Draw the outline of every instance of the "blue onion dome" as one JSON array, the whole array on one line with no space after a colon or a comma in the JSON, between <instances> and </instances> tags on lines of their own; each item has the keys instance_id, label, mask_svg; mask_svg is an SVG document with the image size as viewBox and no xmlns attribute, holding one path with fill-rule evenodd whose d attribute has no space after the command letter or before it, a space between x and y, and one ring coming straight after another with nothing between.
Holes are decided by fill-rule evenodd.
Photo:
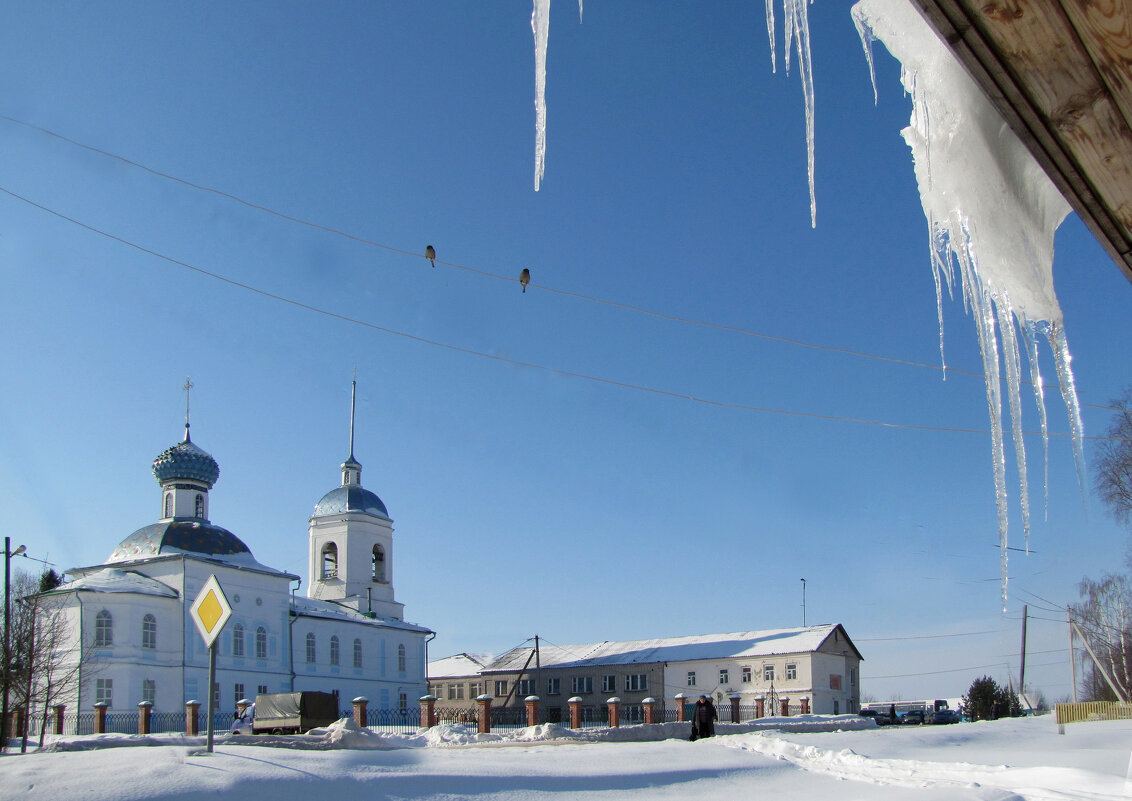
<instances>
[{"instance_id":1,"label":"blue onion dome","mask_svg":"<svg viewBox=\"0 0 1132 801\"><path fill-rule=\"evenodd\" d=\"M180 553L190 553L237 564L254 563L254 558L246 544L230 531L204 521L192 520L175 520L156 523L139 529L122 541L107 560L107 564L151 558L157 556Z\"/></svg>"},{"instance_id":2,"label":"blue onion dome","mask_svg":"<svg viewBox=\"0 0 1132 801\"><path fill-rule=\"evenodd\" d=\"M202 482L210 489L216 482L220 472L218 464L212 456L192 443L187 426L184 441L167 449L157 456L153 463L153 473L158 482L162 484L175 479L187 479Z\"/></svg>"},{"instance_id":3,"label":"blue onion dome","mask_svg":"<svg viewBox=\"0 0 1132 801\"><path fill-rule=\"evenodd\" d=\"M372 515L386 520L390 520L386 506L376 494L357 485L345 485L336 488L327 493L315 506L314 515L318 516L351 512L360 512Z\"/></svg>"}]
</instances>

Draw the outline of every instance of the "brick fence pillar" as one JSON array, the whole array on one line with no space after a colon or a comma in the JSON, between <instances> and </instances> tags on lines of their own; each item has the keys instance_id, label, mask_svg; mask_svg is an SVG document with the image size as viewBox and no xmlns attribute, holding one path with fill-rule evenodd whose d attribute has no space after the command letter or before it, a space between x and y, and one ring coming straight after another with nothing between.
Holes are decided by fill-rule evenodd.
<instances>
[{"instance_id":1,"label":"brick fence pillar","mask_svg":"<svg viewBox=\"0 0 1132 801\"><path fill-rule=\"evenodd\" d=\"M802 698L801 701L801 714L810 714L810 698Z\"/></svg>"},{"instance_id":2,"label":"brick fence pillar","mask_svg":"<svg viewBox=\"0 0 1132 801\"><path fill-rule=\"evenodd\" d=\"M781 709L781 717L789 717L789 698L783 698L780 703Z\"/></svg>"},{"instance_id":3,"label":"brick fence pillar","mask_svg":"<svg viewBox=\"0 0 1132 801\"><path fill-rule=\"evenodd\" d=\"M740 723L740 704L741 696L738 694L732 694L729 698L731 706L731 723Z\"/></svg>"},{"instance_id":4,"label":"brick fence pillar","mask_svg":"<svg viewBox=\"0 0 1132 801\"><path fill-rule=\"evenodd\" d=\"M425 695L420 698L420 728L431 728L436 725L437 721L435 710L436 697L431 695Z\"/></svg>"},{"instance_id":5,"label":"brick fence pillar","mask_svg":"<svg viewBox=\"0 0 1132 801\"><path fill-rule=\"evenodd\" d=\"M53 734L59 735L63 734L63 723L66 706L62 704L57 704L52 707L53 717Z\"/></svg>"},{"instance_id":6,"label":"brick fence pillar","mask_svg":"<svg viewBox=\"0 0 1132 801\"><path fill-rule=\"evenodd\" d=\"M609 716L609 727L619 727L620 721L620 710L621 702L619 697L612 697L606 700Z\"/></svg>"},{"instance_id":7,"label":"brick fence pillar","mask_svg":"<svg viewBox=\"0 0 1132 801\"><path fill-rule=\"evenodd\" d=\"M647 725L655 723L655 699L651 697L647 697L642 701L643 711L643 722Z\"/></svg>"},{"instance_id":8,"label":"brick fence pillar","mask_svg":"<svg viewBox=\"0 0 1132 801\"><path fill-rule=\"evenodd\" d=\"M360 696L352 700L352 718L354 723L360 728L366 728L368 721L368 699L363 696Z\"/></svg>"},{"instance_id":9,"label":"brick fence pillar","mask_svg":"<svg viewBox=\"0 0 1132 801\"><path fill-rule=\"evenodd\" d=\"M197 700L188 700L185 705L185 732L186 736L196 736L200 735L199 715L200 702Z\"/></svg>"},{"instance_id":10,"label":"brick fence pillar","mask_svg":"<svg viewBox=\"0 0 1132 801\"><path fill-rule=\"evenodd\" d=\"M106 702L99 702L94 705L96 715L94 733L97 734L102 734L106 733L107 708Z\"/></svg>"},{"instance_id":11,"label":"brick fence pillar","mask_svg":"<svg viewBox=\"0 0 1132 801\"><path fill-rule=\"evenodd\" d=\"M675 697L676 706L677 722L687 722L687 709L686 711L687 698L684 693L678 693Z\"/></svg>"},{"instance_id":12,"label":"brick fence pillar","mask_svg":"<svg viewBox=\"0 0 1132 801\"><path fill-rule=\"evenodd\" d=\"M761 697L757 697L755 702L756 710L755 714L756 718L761 718L765 716L765 698Z\"/></svg>"},{"instance_id":13,"label":"brick fence pillar","mask_svg":"<svg viewBox=\"0 0 1132 801\"><path fill-rule=\"evenodd\" d=\"M580 696L575 696L568 699L570 728L575 729L581 728L581 711L583 700Z\"/></svg>"},{"instance_id":14,"label":"brick fence pillar","mask_svg":"<svg viewBox=\"0 0 1132 801\"><path fill-rule=\"evenodd\" d=\"M143 701L138 704L139 717L138 715L138 735L147 735L151 733L151 716L153 703L149 701Z\"/></svg>"},{"instance_id":15,"label":"brick fence pillar","mask_svg":"<svg viewBox=\"0 0 1132 801\"><path fill-rule=\"evenodd\" d=\"M524 699L526 709L527 723L528 727L539 725L539 696L531 695Z\"/></svg>"},{"instance_id":16,"label":"brick fence pillar","mask_svg":"<svg viewBox=\"0 0 1132 801\"><path fill-rule=\"evenodd\" d=\"M478 707L478 733L490 733L491 727L491 706L492 700L490 695L484 694L479 696L475 699Z\"/></svg>"}]
</instances>

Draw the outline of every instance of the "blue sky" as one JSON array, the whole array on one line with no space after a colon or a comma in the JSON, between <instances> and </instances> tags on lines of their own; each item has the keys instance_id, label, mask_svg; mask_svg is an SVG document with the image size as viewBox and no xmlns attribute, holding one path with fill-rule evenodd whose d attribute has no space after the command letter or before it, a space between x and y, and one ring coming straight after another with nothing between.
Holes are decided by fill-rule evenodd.
<instances>
[{"instance_id":1,"label":"blue sky","mask_svg":"<svg viewBox=\"0 0 1132 801\"><path fill-rule=\"evenodd\" d=\"M1012 554L1009 608L1002 614L989 434L882 427L826 417L987 432L982 378L872 359L643 314L579 296L791 340L938 366L938 329L924 222L907 149L899 135L910 114L892 58L878 56L879 106L847 7L824 1L810 7L816 99L817 229L810 228L802 95L797 73L784 74L779 13L778 73L772 73L762 3L589 3L579 25L577 4L560 0L552 6L547 80L548 144L542 191L534 193L534 62L529 3L147 4L46 2L13 6L0 36L0 116L0 144L0 365L0 496L8 535L63 568L100 563L123 537L158 518L160 497L149 463L182 435L185 376L193 377L193 439L221 463L210 518L242 538L262 562L306 576L307 518L346 458L351 374L358 375L357 459L395 520L394 582L408 618L438 631L431 654L504 650L535 634L557 644L801 625L801 578L807 579L807 622L842 622L865 656L864 693L877 697L956 697L979 675L1017 671L1022 604L1031 605L1029 679L1053 698L1070 692L1064 617L1050 609L1076 599L1075 583L1115 566L1128 542L1090 492L1083 502L1067 438L1051 438L1048 514L1041 498L1041 440L1027 438L1035 512L1030 555ZM1132 351L1125 333L1132 288L1073 214L1057 233L1055 272L1088 434L1102 434L1109 416L1101 407L1130 383ZM981 371L974 328L958 300L945 305L946 359L957 370ZM359 242L169 180L27 125L284 214L387 247ZM349 322L243 289L167 259L366 324ZM727 408L563 374L567 372L751 409ZM1059 397L1048 392L1052 431L1069 430ZM1012 475L1011 545L1024 544ZM126 245L13 197L12 193L135 246ZM525 295L514 280L525 266L533 278ZM439 255L435 269L420 255L430 243ZM1038 416L1028 401L1025 429L1035 430Z\"/></svg>"}]
</instances>

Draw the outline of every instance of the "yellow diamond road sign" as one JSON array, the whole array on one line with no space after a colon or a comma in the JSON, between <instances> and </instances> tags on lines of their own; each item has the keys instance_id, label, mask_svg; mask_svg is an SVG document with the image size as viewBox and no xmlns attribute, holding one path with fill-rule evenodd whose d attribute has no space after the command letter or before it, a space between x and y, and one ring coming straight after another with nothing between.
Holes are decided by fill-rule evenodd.
<instances>
[{"instance_id":1,"label":"yellow diamond road sign","mask_svg":"<svg viewBox=\"0 0 1132 801\"><path fill-rule=\"evenodd\" d=\"M215 576L211 575L197 596L191 607L190 612L196 625L204 640L206 646L211 647L216 638L232 614L232 610Z\"/></svg>"}]
</instances>

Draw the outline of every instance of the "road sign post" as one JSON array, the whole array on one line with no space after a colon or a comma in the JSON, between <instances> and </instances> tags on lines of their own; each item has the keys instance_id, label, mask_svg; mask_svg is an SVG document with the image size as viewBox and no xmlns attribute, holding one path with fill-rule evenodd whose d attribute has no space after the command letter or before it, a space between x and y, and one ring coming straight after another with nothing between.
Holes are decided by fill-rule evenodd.
<instances>
[{"instance_id":1,"label":"road sign post","mask_svg":"<svg viewBox=\"0 0 1132 801\"><path fill-rule=\"evenodd\" d=\"M215 701L216 640L232 613L231 608L214 574L207 580L191 606L190 613L209 651L208 691L207 702L207 752L213 752Z\"/></svg>"}]
</instances>

